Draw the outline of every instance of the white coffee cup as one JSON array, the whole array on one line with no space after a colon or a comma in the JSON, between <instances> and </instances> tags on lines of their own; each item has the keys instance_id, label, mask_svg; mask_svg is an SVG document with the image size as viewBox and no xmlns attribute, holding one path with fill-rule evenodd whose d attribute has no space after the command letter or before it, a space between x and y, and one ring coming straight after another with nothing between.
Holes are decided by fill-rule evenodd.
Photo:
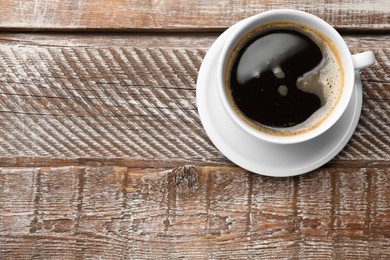
<instances>
[{"instance_id":1,"label":"white coffee cup","mask_svg":"<svg viewBox=\"0 0 390 260\"><path fill-rule=\"evenodd\" d=\"M222 50L218 65L218 91L224 107L232 119L243 129L250 134L264 141L279 144L290 144L302 142L310 140L320 135L326 131L338 121L345 111L351 99L353 90L355 86L355 73L359 73L358 70L371 66L375 63L375 58L373 52L369 51L352 55L351 54L345 42L337 31L330 25L318 17L302 11L286 9L279 9L264 12L241 21L237 26L236 30L232 32ZM225 79L226 73L230 73L227 69L228 60L234 52L238 42L242 41L249 33L253 33L254 30L264 25L277 22L289 23L288 22L301 24L323 34L333 43L339 54L340 62L344 72L343 77L343 90L336 106L328 116L316 127L306 132L296 135L273 135L260 130L252 126L242 119L235 111L228 99L227 89L225 86Z\"/></svg>"}]
</instances>

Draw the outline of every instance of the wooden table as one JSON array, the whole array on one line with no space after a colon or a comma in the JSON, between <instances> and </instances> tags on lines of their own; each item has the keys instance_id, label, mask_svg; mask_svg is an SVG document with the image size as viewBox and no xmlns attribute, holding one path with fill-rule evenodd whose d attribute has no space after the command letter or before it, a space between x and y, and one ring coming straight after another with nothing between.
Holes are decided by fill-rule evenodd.
<instances>
[{"instance_id":1,"label":"wooden table","mask_svg":"<svg viewBox=\"0 0 390 260\"><path fill-rule=\"evenodd\" d=\"M389 0L303 1L255 1L163 0L157 1L39 0L3 0L0 9L0 162L0 259L52 259L97 258L107 259L216 258L281 258L390 259L390 4ZM214 147L202 128L197 112L195 92L196 79L203 57L212 43L225 29L243 18L273 8L294 8L310 12L326 20L341 32L352 52L374 50L377 60L376 65L362 71L364 102L361 119L354 135L343 151L329 163L311 173L292 178L271 178L252 174L234 165Z\"/></svg>"}]
</instances>

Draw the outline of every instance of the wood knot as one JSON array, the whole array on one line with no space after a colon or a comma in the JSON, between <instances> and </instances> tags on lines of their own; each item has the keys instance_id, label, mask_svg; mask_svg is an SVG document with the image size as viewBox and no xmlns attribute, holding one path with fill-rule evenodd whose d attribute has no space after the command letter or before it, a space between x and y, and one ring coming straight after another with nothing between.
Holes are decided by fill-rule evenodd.
<instances>
[{"instance_id":1,"label":"wood knot","mask_svg":"<svg viewBox=\"0 0 390 260\"><path fill-rule=\"evenodd\" d=\"M197 189L198 187L198 174L196 169L195 166L191 165L187 165L185 166L176 168L172 170L169 174L171 178L172 182L172 183L175 187L187 189Z\"/></svg>"}]
</instances>

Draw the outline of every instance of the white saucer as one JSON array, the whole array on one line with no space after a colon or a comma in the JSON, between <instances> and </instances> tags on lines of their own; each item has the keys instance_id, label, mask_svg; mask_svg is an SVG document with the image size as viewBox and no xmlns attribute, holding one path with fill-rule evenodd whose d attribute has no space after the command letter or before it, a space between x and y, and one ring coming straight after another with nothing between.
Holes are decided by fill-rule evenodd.
<instances>
[{"instance_id":1,"label":"white saucer","mask_svg":"<svg viewBox=\"0 0 390 260\"><path fill-rule=\"evenodd\" d=\"M313 170L321 166L329 161L337 155L344 147L351 137L358 123L362 106L362 87L359 73L356 73L356 87L352 95L352 98L344 114L335 125L330 128L327 132L312 140L302 143L287 145L277 145L262 141L254 137L239 127L227 113L222 105L217 88L217 66L220 53L228 35L235 29L233 25L217 39L210 48L203 61L198 76L196 93L198 110L202 124L214 145L230 160L241 167L252 172L264 175L278 177L299 175Z\"/></svg>"}]
</instances>

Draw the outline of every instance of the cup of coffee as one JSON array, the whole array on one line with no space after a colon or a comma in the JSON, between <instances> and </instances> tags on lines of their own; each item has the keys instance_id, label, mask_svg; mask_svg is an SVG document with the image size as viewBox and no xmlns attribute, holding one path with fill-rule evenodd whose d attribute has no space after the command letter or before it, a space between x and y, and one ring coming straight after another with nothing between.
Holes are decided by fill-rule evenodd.
<instances>
[{"instance_id":1,"label":"cup of coffee","mask_svg":"<svg viewBox=\"0 0 390 260\"><path fill-rule=\"evenodd\" d=\"M355 84L354 80L357 70L373 65L375 61L375 57L371 51L352 55L343 39L332 26L316 16L297 10L279 9L269 11L247 18L238 24L236 30L232 32L222 50L218 65L218 91L224 107L233 120L243 129L250 134L262 140L277 144L292 144L310 140L322 134L338 121L349 104Z\"/></svg>"}]
</instances>

